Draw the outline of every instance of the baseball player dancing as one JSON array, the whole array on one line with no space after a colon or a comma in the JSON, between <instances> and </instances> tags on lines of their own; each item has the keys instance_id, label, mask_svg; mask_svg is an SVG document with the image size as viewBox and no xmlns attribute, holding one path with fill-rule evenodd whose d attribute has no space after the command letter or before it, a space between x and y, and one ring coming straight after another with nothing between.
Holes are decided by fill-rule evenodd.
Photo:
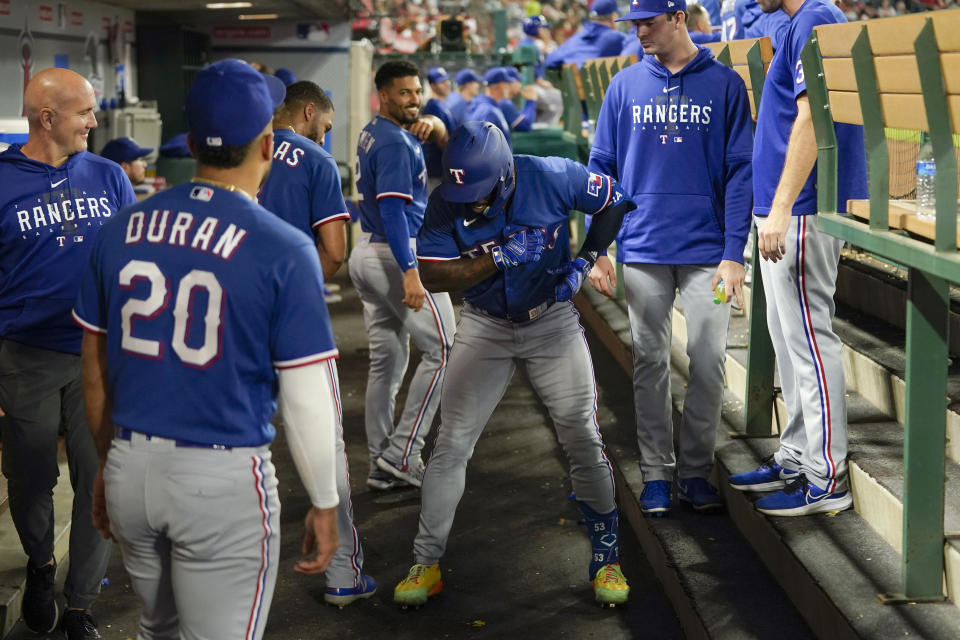
<instances>
[{"instance_id":1,"label":"baseball player dancing","mask_svg":"<svg viewBox=\"0 0 960 640\"><path fill-rule=\"evenodd\" d=\"M414 543L415 563L406 578L395 587L394 600L401 605L420 605L443 588L439 565L463 490L467 463L487 421L501 399L519 363L552 417L559 441L570 463L571 482L586 520L592 551L589 573L597 600L606 604L625 603L629 589L619 565L617 533L618 521L611 467L605 455L596 417L596 390L590 354L571 299L600 250L611 243L626 212L634 207L613 180L566 159L513 156L501 131L489 122L469 122L456 129L443 156L445 182L432 194L418 241L418 254L426 285L432 290L463 290L465 301L443 389L441 425L423 481L419 530ZM571 209L598 214L577 259L570 261L568 218Z\"/></svg>"},{"instance_id":2,"label":"baseball player dancing","mask_svg":"<svg viewBox=\"0 0 960 640\"><path fill-rule=\"evenodd\" d=\"M294 461L313 504L307 515L303 553L318 551L316 557L298 563L295 570L311 574L323 572L336 548L336 380L331 361L337 354L322 293L322 277L315 247L305 235L256 204L253 196L270 169L273 149L272 114L285 95L282 81L229 58L199 71L185 102L191 146L198 161L197 178L122 210L96 239L73 316L86 329L82 347L83 382L87 413L102 462L94 493L94 523L103 534L118 540L132 584L142 602L139 639L262 638L277 573L279 554L279 499L269 446L276 432L271 425L277 387Z\"/></svg>"},{"instance_id":3,"label":"baseball player dancing","mask_svg":"<svg viewBox=\"0 0 960 640\"><path fill-rule=\"evenodd\" d=\"M777 359L781 385L788 412L788 421L780 437L780 448L773 457L756 470L730 476L731 487L743 490L783 489L756 502L757 509L766 514L792 516L850 508L853 501L847 486L847 450L845 384L840 340L833 331L834 293L842 241L818 230L815 218L817 212L816 171L817 146L800 54L815 25L847 22L842 12L828 0L760 0L760 7L767 13L783 9L791 18L789 28L771 63L759 109L753 155L754 177L754 214L758 229L758 248L762 257L760 266L767 299L767 323ZM866 165L862 127L837 123L836 134L840 156L838 164L838 211L845 211L847 199L867 197Z\"/></svg>"},{"instance_id":4,"label":"baseball player dancing","mask_svg":"<svg viewBox=\"0 0 960 640\"><path fill-rule=\"evenodd\" d=\"M419 117L422 90L417 67L406 61L390 61L380 67L374 78L381 104L379 114L363 130L358 141L357 176L362 236L349 261L350 277L362 301L366 328L369 335L370 364L365 399L365 422L371 465L367 483L372 489L387 490L405 483L420 487L423 471L420 453L440 400L440 389L455 329L453 308L447 293L428 293L422 286L414 253L415 237L422 223L427 200L427 175L419 136L435 142L446 142L447 131L435 116ZM400 421L394 426L395 400L408 364L411 337L421 353L421 360L411 380Z\"/></svg>"},{"instance_id":5,"label":"baseball player dancing","mask_svg":"<svg viewBox=\"0 0 960 640\"><path fill-rule=\"evenodd\" d=\"M316 243L324 278L334 275L343 261L345 252L344 223L349 217L341 191L339 171L334 158L319 146L326 132L333 125L333 106L328 97L318 85L309 81L299 81L287 87L284 103L274 114L274 146L272 170L261 191L260 204L292 224ZM338 510L337 515L339 546L325 573L326 585L324 600L329 604L345 606L360 598L369 598L376 590L376 581L362 573L363 551L353 518L348 465L343 438L342 409L337 402L336 470L337 474ZM339 384L335 362L331 360L330 365L339 398Z\"/></svg>"}]
</instances>

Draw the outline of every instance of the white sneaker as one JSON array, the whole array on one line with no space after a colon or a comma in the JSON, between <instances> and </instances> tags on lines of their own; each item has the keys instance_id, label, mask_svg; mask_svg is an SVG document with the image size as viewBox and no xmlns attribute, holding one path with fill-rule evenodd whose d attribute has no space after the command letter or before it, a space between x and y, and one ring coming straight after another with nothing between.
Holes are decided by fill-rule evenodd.
<instances>
[{"instance_id":1,"label":"white sneaker","mask_svg":"<svg viewBox=\"0 0 960 640\"><path fill-rule=\"evenodd\" d=\"M412 464L402 467L391 462L381 456L376 459L377 466L382 470L387 472L396 478L416 487L421 487L425 469L425 465L419 460Z\"/></svg>"}]
</instances>

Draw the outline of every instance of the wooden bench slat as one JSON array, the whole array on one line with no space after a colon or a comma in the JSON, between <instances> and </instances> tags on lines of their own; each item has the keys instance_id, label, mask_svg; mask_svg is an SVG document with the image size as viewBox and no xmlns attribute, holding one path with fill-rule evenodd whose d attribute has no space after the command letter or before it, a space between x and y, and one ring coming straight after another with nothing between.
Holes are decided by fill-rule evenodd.
<instances>
[{"instance_id":1,"label":"wooden bench slat","mask_svg":"<svg viewBox=\"0 0 960 640\"><path fill-rule=\"evenodd\" d=\"M852 47L860 33L863 25L861 22L822 25L815 27L818 37L818 42L822 57L850 57Z\"/></svg>"},{"instance_id":2,"label":"wooden bench slat","mask_svg":"<svg viewBox=\"0 0 960 640\"><path fill-rule=\"evenodd\" d=\"M875 55L896 55L907 54L911 55L915 54L914 43L927 18L931 14L925 13L918 13L909 15L864 21L870 38L871 49Z\"/></svg>"},{"instance_id":3,"label":"wooden bench slat","mask_svg":"<svg viewBox=\"0 0 960 640\"><path fill-rule=\"evenodd\" d=\"M874 65L877 75L879 92L884 93L921 93L921 87L918 66L914 55L894 55L874 58Z\"/></svg>"},{"instance_id":4,"label":"wooden bench slat","mask_svg":"<svg viewBox=\"0 0 960 640\"><path fill-rule=\"evenodd\" d=\"M857 91L857 83L852 58L846 57L837 57L835 58L824 58L822 61L827 88L836 91Z\"/></svg>"},{"instance_id":5,"label":"wooden bench slat","mask_svg":"<svg viewBox=\"0 0 960 640\"><path fill-rule=\"evenodd\" d=\"M732 68L740 75L744 82L748 91L752 89L751 78L749 68L745 65L734 65Z\"/></svg>"},{"instance_id":6,"label":"wooden bench slat","mask_svg":"<svg viewBox=\"0 0 960 640\"><path fill-rule=\"evenodd\" d=\"M925 14L933 19L934 31L938 45L938 49L942 52L953 52L960 51L960 10L956 9L942 10L932 13Z\"/></svg>"},{"instance_id":7,"label":"wooden bench slat","mask_svg":"<svg viewBox=\"0 0 960 640\"><path fill-rule=\"evenodd\" d=\"M756 42L760 43L761 60L766 63L771 62L773 55L773 51L769 36L763 38L736 40L725 43L729 45L729 49L731 60L734 65L741 64L747 64L747 54Z\"/></svg>"},{"instance_id":8,"label":"wooden bench slat","mask_svg":"<svg viewBox=\"0 0 960 640\"><path fill-rule=\"evenodd\" d=\"M885 126L894 128L911 129L929 131L922 95L917 94L888 94L880 94L881 104Z\"/></svg>"},{"instance_id":9,"label":"wooden bench slat","mask_svg":"<svg viewBox=\"0 0 960 640\"><path fill-rule=\"evenodd\" d=\"M863 125L863 120L858 93L849 91L828 91L831 113L834 122Z\"/></svg>"}]
</instances>

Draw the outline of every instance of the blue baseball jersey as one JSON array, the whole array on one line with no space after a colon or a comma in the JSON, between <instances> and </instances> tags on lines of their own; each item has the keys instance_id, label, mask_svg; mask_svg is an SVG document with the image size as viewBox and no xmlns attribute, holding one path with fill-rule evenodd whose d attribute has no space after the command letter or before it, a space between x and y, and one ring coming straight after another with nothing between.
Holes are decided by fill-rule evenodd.
<instances>
[{"instance_id":1,"label":"blue baseball jersey","mask_svg":"<svg viewBox=\"0 0 960 640\"><path fill-rule=\"evenodd\" d=\"M722 259L741 261L751 222L751 181L752 125L748 98L743 80L735 71L716 61L709 50L701 46L696 57L674 75L653 56L646 56L637 64L624 68L613 77L605 95L597 121L595 136L590 155L590 170L615 176L638 208L627 213L617 238L617 259L622 263L672 264L718 264Z\"/></svg>"},{"instance_id":2,"label":"blue baseball jersey","mask_svg":"<svg viewBox=\"0 0 960 640\"><path fill-rule=\"evenodd\" d=\"M800 55L814 27L822 24L845 23L847 17L833 4L825 0L807 0L792 17L782 45L775 53L767 75L759 109L753 153L754 179L754 214L764 216L768 214L781 176L790 135L797 113L796 99L806 92L805 77ZM866 162L862 126L836 123L835 128L838 146L838 212L845 212L848 199L867 198ZM814 214L818 211L816 186L817 169L815 165L793 207L793 216Z\"/></svg>"},{"instance_id":3,"label":"blue baseball jersey","mask_svg":"<svg viewBox=\"0 0 960 640\"><path fill-rule=\"evenodd\" d=\"M554 299L558 276L547 272L570 262L569 213L574 209L597 215L613 204L619 203L625 196L616 181L605 175L589 172L583 165L564 158L516 155L516 185L511 204L505 212L490 219L483 216L475 217L466 204L446 202L436 190L431 196L418 240L418 260L422 262L439 262L463 258L476 258L505 243L508 236L524 229L541 228L546 239L546 245L539 261L520 265L493 275L462 293L467 301L496 315L521 314L546 301Z\"/></svg>"},{"instance_id":4,"label":"blue baseball jersey","mask_svg":"<svg viewBox=\"0 0 960 640\"><path fill-rule=\"evenodd\" d=\"M442 101L436 98L431 98L427 103L422 110L422 114L436 116L443 122L449 134L451 134L458 124L451 112ZM423 154L428 176L433 177L440 177L442 174L442 156L443 150L435 143L422 143Z\"/></svg>"},{"instance_id":5,"label":"blue baseball jersey","mask_svg":"<svg viewBox=\"0 0 960 640\"><path fill-rule=\"evenodd\" d=\"M479 95L470 102L468 107L467 114L463 122L474 121L482 121L489 122L499 128L504 135L508 143L511 144L510 127L497 101L485 93Z\"/></svg>"},{"instance_id":6,"label":"blue baseball jersey","mask_svg":"<svg viewBox=\"0 0 960 640\"><path fill-rule=\"evenodd\" d=\"M350 219L342 193L339 170L333 157L313 141L288 129L276 129L274 133L274 145L273 162L269 176L259 195L259 201L262 206L305 233L312 241L318 228L329 222Z\"/></svg>"},{"instance_id":7,"label":"blue baseball jersey","mask_svg":"<svg viewBox=\"0 0 960 640\"><path fill-rule=\"evenodd\" d=\"M537 60L533 66L534 76L537 78L543 78L545 69L545 57L538 44L538 40L528 35L526 35L517 42L517 47L534 47L537 51Z\"/></svg>"},{"instance_id":8,"label":"blue baseball jersey","mask_svg":"<svg viewBox=\"0 0 960 640\"><path fill-rule=\"evenodd\" d=\"M32 160L23 155L20 144L14 144L0 155L0 334L3 338L35 347L76 354L80 353L82 332L71 319L71 312L80 284L80 275L87 261L92 243L102 226L122 208L136 201L130 181L117 163L87 152L74 153L59 168Z\"/></svg>"},{"instance_id":9,"label":"blue baseball jersey","mask_svg":"<svg viewBox=\"0 0 960 640\"><path fill-rule=\"evenodd\" d=\"M96 237L73 316L86 330L106 334L108 389L113 405L112 419L117 425L148 434L206 444L258 446L271 442L276 432L270 423L278 389L277 370L317 363L337 355L324 298L320 266L313 243L302 233L241 194L203 183L179 185L121 211Z\"/></svg>"},{"instance_id":10,"label":"blue baseball jersey","mask_svg":"<svg viewBox=\"0 0 960 640\"><path fill-rule=\"evenodd\" d=\"M560 66L566 63L575 63L580 68L586 60L619 55L625 43L624 34L606 25L595 22L585 22L581 29L546 56L545 65L549 68Z\"/></svg>"},{"instance_id":11,"label":"blue baseball jersey","mask_svg":"<svg viewBox=\"0 0 960 640\"><path fill-rule=\"evenodd\" d=\"M356 177L359 196L361 230L385 237L386 233L377 202L384 197L396 197L404 201L403 211L411 237L415 237L421 225L427 200L427 174L420 140L393 122L380 116L375 116L373 120L364 127L358 140Z\"/></svg>"},{"instance_id":12,"label":"blue baseball jersey","mask_svg":"<svg viewBox=\"0 0 960 640\"><path fill-rule=\"evenodd\" d=\"M467 110L469 103L458 91L451 91L443 103L451 113L454 120L458 125L466 121Z\"/></svg>"},{"instance_id":13,"label":"blue baseball jersey","mask_svg":"<svg viewBox=\"0 0 960 640\"><path fill-rule=\"evenodd\" d=\"M499 106L509 127L513 130L520 131L530 131L536 119L537 100L524 100L524 105L522 110L518 109L512 100L505 98L499 102Z\"/></svg>"}]
</instances>

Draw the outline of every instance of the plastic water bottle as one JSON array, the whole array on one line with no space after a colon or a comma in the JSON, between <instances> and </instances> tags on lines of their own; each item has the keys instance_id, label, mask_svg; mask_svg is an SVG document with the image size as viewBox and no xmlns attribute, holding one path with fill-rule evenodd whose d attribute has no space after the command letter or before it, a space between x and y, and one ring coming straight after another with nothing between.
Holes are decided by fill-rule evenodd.
<instances>
[{"instance_id":1,"label":"plastic water bottle","mask_svg":"<svg viewBox=\"0 0 960 640\"><path fill-rule=\"evenodd\" d=\"M724 281L721 279L716 286L713 291L714 294L713 303L718 305L727 302L728 300Z\"/></svg>"},{"instance_id":2,"label":"plastic water bottle","mask_svg":"<svg viewBox=\"0 0 960 640\"><path fill-rule=\"evenodd\" d=\"M931 142L925 137L919 153L916 165L916 212L919 219L931 221L935 220L936 204L935 192L936 172L936 165Z\"/></svg>"}]
</instances>

